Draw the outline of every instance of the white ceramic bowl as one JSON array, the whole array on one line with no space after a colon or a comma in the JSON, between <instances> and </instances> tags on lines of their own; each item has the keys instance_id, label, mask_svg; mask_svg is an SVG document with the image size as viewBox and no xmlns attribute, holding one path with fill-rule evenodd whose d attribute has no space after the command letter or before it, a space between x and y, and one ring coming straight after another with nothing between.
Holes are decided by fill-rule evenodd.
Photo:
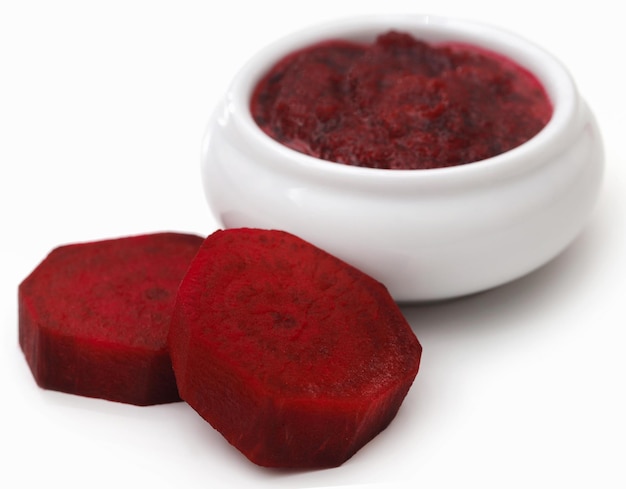
<instances>
[{"instance_id":1,"label":"white ceramic bowl","mask_svg":"<svg viewBox=\"0 0 626 489\"><path fill-rule=\"evenodd\" d=\"M368 17L337 21L297 32L261 50L239 71L209 124L203 148L202 163L203 184L210 208L225 228L252 227L281 229L294 233L363 270L386 285L393 297L399 302L447 299L482 291L516 279L540 267L561 252L581 231L597 198L603 172L603 149L596 122L566 69L543 49L513 34L490 26L456 19L405 15ZM544 129L531 140L504 154L466 165L426 170L390 170L356 167L324 161L287 148L266 135L253 121L249 108L250 95L259 78L283 55L329 37L367 41L392 27L431 42L457 41L469 43L502 53L533 72L543 84L554 106L553 117Z\"/></svg>"}]
</instances>

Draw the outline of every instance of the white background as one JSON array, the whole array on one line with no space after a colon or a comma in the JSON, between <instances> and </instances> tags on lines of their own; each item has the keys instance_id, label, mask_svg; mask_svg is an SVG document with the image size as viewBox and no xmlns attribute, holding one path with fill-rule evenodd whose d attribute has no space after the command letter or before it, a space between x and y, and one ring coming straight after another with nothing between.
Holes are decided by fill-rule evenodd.
<instances>
[{"instance_id":1,"label":"white background","mask_svg":"<svg viewBox=\"0 0 626 489\"><path fill-rule=\"evenodd\" d=\"M276 1L66 1L0 0L0 348L0 484L4 487L195 487L399 487L401 481L419 488L550 488L561 487L626 488L626 404L624 400L626 365L626 262L625 258L626 154L625 144L626 74L623 64L626 33L615 1L575 2L458 0L280 2ZM281 35L323 19L377 12L447 14L491 23L513 30L550 50L567 65L600 121L606 145L607 167L604 188L594 216L581 237L558 259L534 274L491 292L452 302L404 309L425 349L421 371L394 423L340 468L317 471L272 471L253 466L183 403L142 408L44 391L35 385L17 344L17 285L56 245L164 230L209 234L217 226L206 206L199 179L200 142L209 113L238 67L261 46Z\"/></svg>"}]
</instances>

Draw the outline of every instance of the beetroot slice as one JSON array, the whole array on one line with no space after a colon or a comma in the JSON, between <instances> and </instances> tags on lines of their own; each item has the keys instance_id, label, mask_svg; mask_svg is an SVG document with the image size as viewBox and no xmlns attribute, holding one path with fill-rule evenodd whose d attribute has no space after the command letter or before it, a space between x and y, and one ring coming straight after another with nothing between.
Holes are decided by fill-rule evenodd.
<instances>
[{"instance_id":1,"label":"beetroot slice","mask_svg":"<svg viewBox=\"0 0 626 489\"><path fill-rule=\"evenodd\" d=\"M396 414L418 371L422 347L384 286L361 272L318 248L286 232L248 229L232 229L211 234L201 247L179 289L168 340L172 362L181 397L230 442L253 462L264 467L315 468L338 466L348 459L389 424Z\"/></svg>"},{"instance_id":2,"label":"beetroot slice","mask_svg":"<svg viewBox=\"0 0 626 489\"><path fill-rule=\"evenodd\" d=\"M160 404L180 400L167 349L167 334L178 286L203 240L200 236L175 233L160 233L62 246L54 249L19 286L19 342L35 380L41 388L138 405Z\"/></svg>"}]
</instances>

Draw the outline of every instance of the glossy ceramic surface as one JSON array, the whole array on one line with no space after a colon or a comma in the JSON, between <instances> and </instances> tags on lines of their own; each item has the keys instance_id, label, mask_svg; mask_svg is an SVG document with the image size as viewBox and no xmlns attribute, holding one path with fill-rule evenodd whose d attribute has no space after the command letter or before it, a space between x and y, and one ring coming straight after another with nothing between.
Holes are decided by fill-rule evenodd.
<instances>
[{"instance_id":1,"label":"glossy ceramic surface","mask_svg":"<svg viewBox=\"0 0 626 489\"><path fill-rule=\"evenodd\" d=\"M224 227L253 227L281 229L292 232L347 261L383 282L399 302L440 300L475 293L509 282L542 266L566 248L581 231L595 203L601 183L603 167L603 147L594 117L567 70L554 58L538 46L511 33L490 26L453 19L428 16L385 16L358 18L321 25L288 36L263 49L246 64L236 76L209 123L202 155L202 179L209 206ZM387 170L352 167L324 161L290 150L265 135L253 121L249 109L250 94L258 79L283 55L320 40L337 37L367 41L389 28L404 30L429 42L457 41L474 44L506 55L532 71L544 85L554 105L554 114L548 125L532 140L502 155L468 165L432 170Z\"/></svg>"}]
</instances>

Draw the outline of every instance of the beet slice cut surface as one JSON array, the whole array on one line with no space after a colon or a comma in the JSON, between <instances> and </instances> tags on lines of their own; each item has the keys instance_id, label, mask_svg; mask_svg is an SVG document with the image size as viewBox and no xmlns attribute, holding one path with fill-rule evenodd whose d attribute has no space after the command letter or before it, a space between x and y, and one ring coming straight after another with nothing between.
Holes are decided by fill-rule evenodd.
<instances>
[{"instance_id":1,"label":"beet slice cut surface","mask_svg":"<svg viewBox=\"0 0 626 489\"><path fill-rule=\"evenodd\" d=\"M79 395L138 405L161 404L180 400L167 349L167 334L178 287L203 240L200 236L178 233L157 233L61 246L53 250L18 287L19 317L19 342L37 384L43 388Z\"/></svg>"},{"instance_id":2,"label":"beet slice cut surface","mask_svg":"<svg viewBox=\"0 0 626 489\"><path fill-rule=\"evenodd\" d=\"M281 231L250 229L231 229L215 232L206 239L192 263L179 290L168 339L171 358L181 397L251 461L261 466L291 468L317 468L339 466L392 422L419 369L421 346L399 309L383 285L351 266L296 236Z\"/></svg>"}]
</instances>

